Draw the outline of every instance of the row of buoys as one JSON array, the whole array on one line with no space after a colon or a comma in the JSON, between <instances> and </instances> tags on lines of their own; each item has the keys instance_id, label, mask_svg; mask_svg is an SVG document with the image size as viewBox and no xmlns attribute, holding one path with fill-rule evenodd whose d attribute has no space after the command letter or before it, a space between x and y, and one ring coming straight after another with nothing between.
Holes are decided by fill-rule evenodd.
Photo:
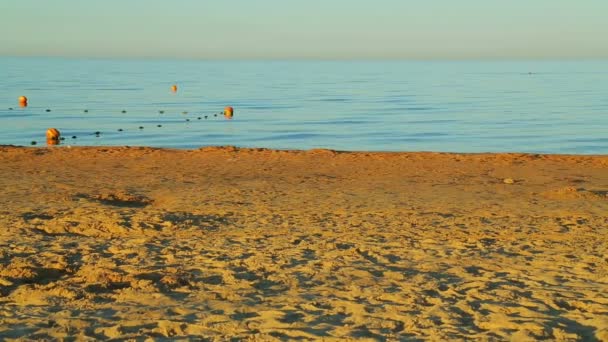
<instances>
[{"instance_id":1,"label":"row of buoys","mask_svg":"<svg viewBox=\"0 0 608 342\"><path fill-rule=\"evenodd\" d=\"M232 118L234 114L234 110L232 106L228 106L224 108L224 113L223 111L224 116L228 119ZM26 107L28 104L28 100L26 96L20 96L18 99L19 103L21 107ZM173 89L177 90L177 86L173 84L172 89ZM121 113L125 114L127 111L122 109ZM165 112L161 109L158 113L162 114ZM51 110L46 108L46 112L51 112ZM189 114L187 113L189 112L185 111L181 113L184 114ZM84 111L86 114L88 111L86 108Z\"/></svg>"},{"instance_id":2,"label":"row of buoys","mask_svg":"<svg viewBox=\"0 0 608 342\"><path fill-rule=\"evenodd\" d=\"M65 140L61 136L61 134L59 130L55 128L49 128L46 132L46 137L47 145L58 145L60 140ZM233 107L227 106L224 110L224 116L229 119L233 118L234 111ZM97 131L94 134L98 137L100 136L101 132ZM23 97L25 100L25 105L27 105L27 98ZM36 145L36 141L32 141L32 145ZM158 123L157 127L162 127L162 125ZM139 126L140 130L144 128L143 126ZM118 129L121 133L124 129ZM77 136L72 136L73 140ZM202 117L198 117L199 121ZM188 118L187 121L191 121ZM205 115L205 120L207 117Z\"/></svg>"},{"instance_id":3,"label":"row of buoys","mask_svg":"<svg viewBox=\"0 0 608 342\"><path fill-rule=\"evenodd\" d=\"M46 139L47 145L58 145L60 141L65 139L61 135L58 129L54 128L49 128L46 132ZM223 112L225 119L232 119L234 114L234 110L232 106L226 106ZM27 107L28 103L28 100L26 96L20 96L18 99L20 107ZM177 92L177 85L172 85L171 88L172 92ZM95 136L99 137L100 132L95 132ZM32 140L31 145L35 145L38 143ZM165 112L161 109L158 113L162 114ZM47 108L46 112L50 112L51 110ZM84 113L89 112L85 108ZM127 113L124 109L121 113ZM139 130L144 129L140 125ZM72 136L72 140L76 138L76 136ZM160 124L156 127L163 127ZM121 128L117 131L123 131ZM183 112L183 114L187 114L187 112ZM198 116L198 120L202 119ZM213 115L217 117L217 114ZM205 120L207 117L205 114ZM188 118L187 121L191 121Z\"/></svg>"},{"instance_id":4,"label":"row of buoys","mask_svg":"<svg viewBox=\"0 0 608 342\"><path fill-rule=\"evenodd\" d=\"M223 114L224 113L225 118L229 119L233 119L232 118L234 114L234 110L233 107L229 106L225 107ZM178 89L177 84L176 86L175 84L171 86L171 91L175 93L176 93ZM159 111L160 114L164 113L164 111ZM182 114L186 114L189 112L182 112ZM189 121L188 118L187 121Z\"/></svg>"}]
</instances>

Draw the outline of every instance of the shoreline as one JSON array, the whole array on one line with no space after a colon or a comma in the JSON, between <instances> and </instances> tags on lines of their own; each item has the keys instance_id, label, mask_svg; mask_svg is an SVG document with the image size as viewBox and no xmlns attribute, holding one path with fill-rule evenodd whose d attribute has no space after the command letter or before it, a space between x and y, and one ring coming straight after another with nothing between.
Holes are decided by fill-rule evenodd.
<instances>
[{"instance_id":1,"label":"shoreline","mask_svg":"<svg viewBox=\"0 0 608 342\"><path fill-rule=\"evenodd\" d=\"M586 154L564 153L524 152L515 151L501 152L494 152L490 151L476 152L443 151L425 150L400 151L380 150L343 150L328 148L292 149L282 149L263 147L245 147L234 145L214 145L202 146L195 148L181 148L132 145L71 145L63 144L55 146L39 146L0 144L0 149L40 149L44 150L61 149L143 149L192 152L193 151L227 150L230 151L271 151L280 152L303 153L327 152L339 154L349 153L360 154L427 154L431 155L436 154L461 155L513 155L546 156L585 157L608 157L608 154Z\"/></svg>"},{"instance_id":2,"label":"shoreline","mask_svg":"<svg viewBox=\"0 0 608 342\"><path fill-rule=\"evenodd\" d=\"M0 150L0 238L0 338L179 338L256 338L261 340L312 339L341 340L346 338L379 340L420 339L452 340L493 339L549 339L553 340L608 339L608 241L608 155L574 155L503 153L397 152L356 152L324 150L276 150L259 148L211 147L190 150L137 147L15 147L3 145Z\"/></svg>"}]
</instances>

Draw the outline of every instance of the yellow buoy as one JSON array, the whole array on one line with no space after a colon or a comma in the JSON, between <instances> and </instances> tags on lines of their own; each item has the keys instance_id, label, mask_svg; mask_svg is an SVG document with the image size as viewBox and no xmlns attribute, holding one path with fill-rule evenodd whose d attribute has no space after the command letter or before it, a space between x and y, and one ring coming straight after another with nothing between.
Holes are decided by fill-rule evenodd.
<instances>
[{"instance_id":1,"label":"yellow buoy","mask_svg":"<svg viewBox=\"0 0 608 342\"><path fill-rule=\"evenodd\" d=\"M172 93L173 92L177 92L177 85L172 85L171 88Z\"/></svg>"},{"instance_id":2,"label":"yellow buoy","mask_svg":"<svg viewBox=\"0 0 608 342\"><path fill-rule=\"evenodd\" d=\"M61 135L60 134L59 130L58 130L55 128L48 128L46 132L47 143L52 140L57 141L59 141Z\"/></svg>"},{"instance_id":3,"label":"yellow buoy","mask_svg":"<svg viewBox=\"0 0 608 342\"><path fill-rule=\"evenodd\" d=\"M224 110L224 115L227 119L231 119L233 117L234 111L233 107L229 106L226 106Z\"/></svg>"}]
</instances>

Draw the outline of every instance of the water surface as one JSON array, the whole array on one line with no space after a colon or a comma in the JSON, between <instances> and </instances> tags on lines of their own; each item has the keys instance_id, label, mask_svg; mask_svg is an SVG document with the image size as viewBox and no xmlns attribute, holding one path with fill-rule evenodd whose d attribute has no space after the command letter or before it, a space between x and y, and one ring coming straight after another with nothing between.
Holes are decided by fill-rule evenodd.
<instances>
[{"instance_id":1,"label":"water surface","mask_svg":"<svg viewBox=\"0 0 608 342\"><path fill-rule=\"evenodd\" d=\"M32 140L44 147L44 131L50 127L57 127L66 138L62 145L118 145L190 148L212 145L229 145L286 149L328 148L343 150L395 151L500 152L608 154L608 61L453 61L449 62L381 61L199 61L177 60L112 60L41 58L0 58L0 144L29 145ZM226 120L219 114L227 104L235 108L234 120ZM30 99L28 108L18 108L17 97L24 94ZM172 83L180 87L175 94L170 91Z\"/></svg>"}]
</instances>

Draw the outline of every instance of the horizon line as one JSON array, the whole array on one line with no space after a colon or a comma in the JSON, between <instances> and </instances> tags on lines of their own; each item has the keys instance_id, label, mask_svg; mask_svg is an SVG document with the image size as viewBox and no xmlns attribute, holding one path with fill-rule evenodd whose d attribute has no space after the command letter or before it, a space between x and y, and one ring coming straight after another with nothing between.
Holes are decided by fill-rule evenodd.
<instances>
[{"instance_id":1,"label":"horizon line","mask_svg":"<svg viewBox=\"0 0 608 342\"><path fill-rule=\"evenodd\" d=\"M46 58L50 59L97 60L160 60L208 61L219 62L263 61L327 61L346 62L369 61L422 62L473 61L608 61L608 56L592 57L588 56L574 57L557 56L545 57L454 57L450 58L440 57L414 58L410 57L380 57L366 58L362 57L344 58L334 58L328 57L324 58L310 57L246 57L240 58L190 57L164 56L83 56L57 55L9 55L0 54L0 58Z\"/></svg>"}]
</instances>

